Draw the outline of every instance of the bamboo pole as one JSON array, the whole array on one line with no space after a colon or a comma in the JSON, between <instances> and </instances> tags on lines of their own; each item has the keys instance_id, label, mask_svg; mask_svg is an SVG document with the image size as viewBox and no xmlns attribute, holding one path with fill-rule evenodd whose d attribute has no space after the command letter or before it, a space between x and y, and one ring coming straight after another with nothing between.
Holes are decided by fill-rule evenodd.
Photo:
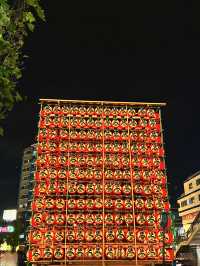
<instances>
[{"instance_id":1,"label":"bamboo pole","mask_svg":"<svg viewBox=\"0 0 200 266\"><path fill-rule=\"evenodd\" d=\"M45 103L43 102L59 104L62 103L72 103L89 104L102 104L106 105L107 104L116 105L139 106L143 105L150 106L166 106L166 103L164 102L144 102L130 102L112 101L101 101L93 100L95 101L89 100L80 100L56 99L45 99L41 98L40 100L39 98L40 103Z\"/></svg>"},{"instance_id":2,"label":"bamboo pole","mask_svg":"<svg viewBox=\"0 0 200 266\"><path fill-rule=\"evenodd\" d=\"M135 254L135 258L136 266L138 265L137 254L137 249L136 245L137 247L136 238L136 232L135 215L135 202L134 197L133 180L133 175L132 164L132 160L131 143L130 135L129 118L128 113L127 111L127 116L128 132L128 137L129 153L129 161L130 159L129 163L131 179L131 188L132 204L132 212L133 216L134 230L134 240ZM126 108L127 110L127 105Z\"/></svg>"},{"instance_id":3,"label":"bamboo pole","mask_svg":"<svg viewBox=\"0 0 200 266\"><path fill-rule=\"evenodd\" d=\"M67 166L68 170L67 177L67 185L66 202L65 217L66 215L65 220L65 265L67 265L67 221L68 209L69 187L69 163L70 155L69 151L70 141L70 131L71 127L70 116L69 118L68 135L68 149L67 156L68 161Z\"/></svg>"},{"instance_id":4,"label":"bamboo pole","mask_svg":"<svg viewBox=\"0 0 200 266\"><path fill-rule=\"evenodd\" d=\"M102 266L106 265L105 264L105 195L104 191L105 187L105 176L104 171L105 171L104 167L105 159L105 154L104 147L105 149L104 145L105 147L104 138L104 125L103 108L103 103L101 103L102 107L102 112L101 117L102 115L102 126L103 124L102 129L102 153L103 161L102 170L103 180L102 181L103 185L102 183L103 189L103 195L102 193L103 199L103 237L103 241L102 245L103 243L102 252L103 252L102 257Z\"/></svg>"}]
</instances>

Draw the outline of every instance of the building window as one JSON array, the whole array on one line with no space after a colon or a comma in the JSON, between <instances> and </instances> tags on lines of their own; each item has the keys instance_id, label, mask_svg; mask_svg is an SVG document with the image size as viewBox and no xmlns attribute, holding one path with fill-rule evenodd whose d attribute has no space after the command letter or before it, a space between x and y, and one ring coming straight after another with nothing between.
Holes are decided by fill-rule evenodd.
<instances>
[{"instance_id":1,"label":"building window","mask_svg":"<svg viewBox=\"0 0 200 266\"><path fill-rule=\"evenodd\" d=\"M200 178L196 180L196 184L197 186L200 185Z\"/></svg>"},{"instance_id":2,"label":"building window","mask_svg":"<svg viewBox=\"0 0 200 266\"><path fill-rule=\"evenodd\" d=\"M187 206L187 200L181 202L181 207L183 207Z\"/></svg>"},{"instance_id":3,"label":"building window","mask_svg":"<svg viewBox=\"0 0 200 266\"><path fill-rule=\"evenodd\" d=\"M189 199L188 200L188 204L193 204L194 202L194 197L193 197Z\"/></svg>"},{"instance_id":4,"label":"building window","mask_svg":"<svg viewBox=\"0 0 200 266\"><path fill-rule=\"evenodd\" d=\"M193 187L192 183L189 183L189 189L192 189Z\"/></svg>"}]
</instances>

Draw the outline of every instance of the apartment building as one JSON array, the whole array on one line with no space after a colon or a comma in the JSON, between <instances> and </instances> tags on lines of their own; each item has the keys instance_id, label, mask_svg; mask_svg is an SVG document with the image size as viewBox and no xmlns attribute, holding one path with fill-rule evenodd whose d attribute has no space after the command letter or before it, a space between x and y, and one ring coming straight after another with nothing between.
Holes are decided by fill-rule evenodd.
<instances>
[{"instance_id":1,"label":"apartment building","mask_svg":"<svg viewBox=\"0 0 200 266\"><path fill-rule=\"evenodd\" d=\"M179 197L177 201L179 205L179 214L182 218L183 227L186 232L200 210L200 170L192 175L187 178L184 182L184 193Z\"/></svg>"}]
</instances>

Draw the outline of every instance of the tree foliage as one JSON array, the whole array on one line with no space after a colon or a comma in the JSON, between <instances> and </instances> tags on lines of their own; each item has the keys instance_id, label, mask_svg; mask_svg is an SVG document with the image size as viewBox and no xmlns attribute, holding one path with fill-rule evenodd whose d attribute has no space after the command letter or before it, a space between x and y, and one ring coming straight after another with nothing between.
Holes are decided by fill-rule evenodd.
<instances>
[{"instance_id":1,"label":"tree foliage","mask_svg":"<svg viewBox=\"0 0 200 266\"><path fill-rule=\"evenodd\" d=\"M0 0L0 123L12 109L15 103L21 101L23 98L18 87L18 81L22 75L22 65L25 55L23 55L22 50L24 43L25 38L29 33L33 31L35 26L36 20L38 18L45 20L44 10L42 8L39 0L18 0L14 3L12 3L8 0ZM3 129L0 125L0 135L3 135Z\"/></svg>"}]
</instances>

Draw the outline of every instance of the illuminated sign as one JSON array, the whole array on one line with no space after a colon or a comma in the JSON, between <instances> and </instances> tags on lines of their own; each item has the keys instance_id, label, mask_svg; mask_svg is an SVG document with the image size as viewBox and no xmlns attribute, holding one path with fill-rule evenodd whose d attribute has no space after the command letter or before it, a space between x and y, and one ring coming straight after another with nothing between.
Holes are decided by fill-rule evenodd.
<instances>
[{"instance_id":1,"label":"illuminated sign","mask_svg":"<svg viewBox=\"0 0 200 266\"><path fill-rule=\"evenodd\" d=\"M20 234L19 237L20 239L24 239L25 235L24 234Z\"/></svg>"},{"instance_id":2,"label":"illuminated sign","mask_svg":"<svg viewBox=\"0 0 200 266\"><path fill-rule=\"evenodd\" d=\"M3 215L3 220L8 221L12 221L16 220L17 210L15 209L11 209L9 210L4 210Z\"/></svg>"},{"instance_id":3,"label":"illuminated sign","mask_svg":"<svg viewBox=\"0 0 200 266\"><path fill-rule=\"evenodd\" d=\"M13 226L9 225L10 226L0 226L0 233L11 233L15 231L15 228Z\"/></svg>"},{"instance_id":4,"label":"illuminated sign","mask_svg":"<svg viewBox=\"0 0 200 266\"><path fill-rule=\"evenodd\" d=\"M186 215L182 216L183 221L191 220L194 219L199 212L192 212L194 213L190 213Z\"/></svg>"},{"instance_id":5,"label":"illuminated sign","mask_svg":"<svg viewBox=\"0 0 200 266\"><path fill-rule=\"evenodd\" d=\"M1 244L0 247L0 251L11 251L12 249L11 245L9 245L5 242Z\"/></svg>"}]
</instances>

